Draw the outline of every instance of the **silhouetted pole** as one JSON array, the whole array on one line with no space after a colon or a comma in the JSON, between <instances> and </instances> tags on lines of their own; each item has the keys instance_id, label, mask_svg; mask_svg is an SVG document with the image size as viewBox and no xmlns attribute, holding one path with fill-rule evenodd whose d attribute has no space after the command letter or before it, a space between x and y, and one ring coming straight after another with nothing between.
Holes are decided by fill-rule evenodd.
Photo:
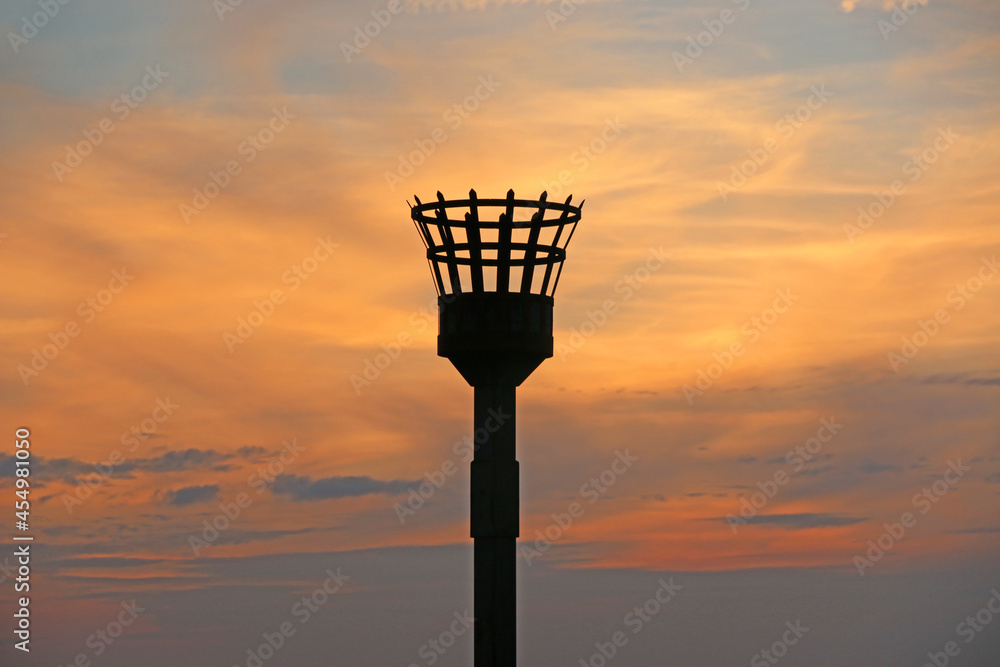
<instances>
[{"instance_id":1,"label":"silhouetted pole","mask_svg":"<svg viewBox=\"0 0 1000 667\"><path fill-rule=\"evenodd\" d=\"M439 316L438 355L449 359L474 389L474 436L476 447L471 470L471 536L474 540L474 651L476 667L515 667L517 659L516 624L516 540L519 535L519 476L516 455L516 389L544 359L553 356L552 318L555 292L565 256L565 249L581 216L581 206L547 202L546 192L537 200L516 200L511 190L505 199L479 199L473 190L467 200L446 201L439 191L436 201L411 207L411 215L424 242L438 294ZM495 219L481 219L482 210L498 212ZM463 218L449 217L449 209L458 209ZM530 213L530 220L516 221L517 214Z\"/></svg>"},{"instance_id":2,"label":"silhouetted pole","mask_svg":"<svg viewBox=\"0 0 1000 667\"><path fill-rule=\"evenodd\" d=\"M474 391L476 434L486 434L471 464L471 536L474 540L474 618L475 665L516 666L516 539L519 535L519 479L515 448L515 385L476 385ZM496 428L498 419L503 419L503 424Z\"/></svg>"}]
</instances>

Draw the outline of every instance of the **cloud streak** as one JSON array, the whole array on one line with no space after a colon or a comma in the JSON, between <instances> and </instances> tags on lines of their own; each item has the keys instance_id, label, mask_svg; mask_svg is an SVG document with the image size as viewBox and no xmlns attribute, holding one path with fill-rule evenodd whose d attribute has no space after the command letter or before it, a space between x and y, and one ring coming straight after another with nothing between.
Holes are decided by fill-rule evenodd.
<instances>
[{"instance_id":1,"label":"cloud streak","mask_svg":"<svg viewBox=\"0 0 1000 667\"><path fill-rule=\"evenodd\" d=\"M207 485L189 486L174 490L168 490L164 495L165 504L176 506L185 506L193 504L202 503L214 500L218 497L220 489L219 485Z\"/></svg>"},{"instance_id":2,"label":"cloud streak","mask_svg":"<svg viewBox=\"0 0 1000 667\"><path fill-rule=\"evenodd\" d=\"M838 514L822 513L791 513L787 514L781 514L759 515L745 519L751 524L771 525L790 530L799 530L848 526L867 521L868 517L856 517ZM725 517L719 519L725 521Z\"/></svg>"},{"instance_id":3,"label":"cloud streak","mask_svg":"<svg viewBox=\"0 0 1000 667\"><path fill-rule=\"evenodd\" d=\"M305 476L283 474L276 478L272 489L275 494L288 496L292 500L297 502L344 498L375 494L400 495L421 482L404 480L382 481L365 476L335 476L313 480Z\"/></svg>"}]
</instances>

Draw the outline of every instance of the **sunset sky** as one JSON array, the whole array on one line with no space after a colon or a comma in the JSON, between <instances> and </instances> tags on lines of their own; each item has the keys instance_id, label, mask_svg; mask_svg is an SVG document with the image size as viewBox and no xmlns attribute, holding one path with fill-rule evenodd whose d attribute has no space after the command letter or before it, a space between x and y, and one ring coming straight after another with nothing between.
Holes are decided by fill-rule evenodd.
<instances>
[{"instance_id":1,"label":"sunset sky","mask_svg":"<svg viewBox=\"0 0 1000 667\"><path fill-rule=\"evenodd\" d=\"M131 665L251 666L264 636L290 621L296 630L262 665L392 667L471 665L471 631L440 652L428 647L473 606L468 501L472 390L436 349L436 294L406 201L468 195L587 199L555 297L555 352L518 391L518 457L521 466L520 647L523 667L600 666L600 647L621 629L627 638L608 665L751 665L797 621L810 629L781 657L781 665L921 665L954 640L958 665L995 667L1000 653L1000 618L974 632L962 625L1000 591L1000 87L1000 7L986 0L569 0L546 2L455 0L117 0L9 0L0 5L0 193L0 343L3 428L31 430L32 651L16 651L11 632L13 546L0 550L0 665ZM681 591L637 630L625 619L672 577ZM12 534L15 448L0 450L0 486ZM344 581L304 622L294 605L335 578ZM143 610L112 642L95 639L133 603ZM586 511L563 531L553 519L576 500ZM607 474L618 456L631 461L625 472Z\"/></svg>"}]
</instances>

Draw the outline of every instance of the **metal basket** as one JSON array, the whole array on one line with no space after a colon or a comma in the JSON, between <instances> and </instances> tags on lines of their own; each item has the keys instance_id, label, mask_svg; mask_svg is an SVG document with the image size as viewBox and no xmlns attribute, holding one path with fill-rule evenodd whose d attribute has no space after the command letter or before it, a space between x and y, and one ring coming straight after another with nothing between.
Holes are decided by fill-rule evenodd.
<instances>
[{"instance_id":1,"label":"metal basket","mask_svg":"<svg viewBox=\"0 0 1000 667\"><path fill-rule=\"evenodd\" d=\"M416 197L417 206L411 206L411 216L426 247L428 261L439 296L467 293L521 293L552 297L558 284L568 244L581 217L583 201L579 206L571 206L572 195L563 203L549 202L544 191L537 200L516 199L513 190L508 191L506 199L478 199L475 190L470 190L469 199L448 200L438 191L436 202L423 203ZM449 212L461 213L464 209L463 219L449 218Z\"/></svg>"}]
</instances>

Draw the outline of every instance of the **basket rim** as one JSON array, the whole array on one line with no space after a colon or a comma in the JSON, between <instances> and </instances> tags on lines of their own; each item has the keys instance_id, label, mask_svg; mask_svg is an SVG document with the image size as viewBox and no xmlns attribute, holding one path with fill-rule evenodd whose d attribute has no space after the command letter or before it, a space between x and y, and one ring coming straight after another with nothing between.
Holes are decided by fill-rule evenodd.
<instances>
[{"instance_id":1,"label":"basket rim","mask_svg":"<svg viewBox=\"0 0 1000 667\"><path fill-rule=\"evenodd\" d=\"M478 198L473 190L468 198L447 200L439 191L435 201L422 202L415 195L416 205L411 205L411 218L415 221L441 225L447 222L448 226L461 227L498 228L502 225L511 224L496 220L458 220L436 215L426 215L429 211L443 212L449 209L466 208L470 211L487 208L528 209L539 211L551 210L563 213L563 215L555 218L511 222L515 227L552 226L559 224L572 224L581 221L583 201L578 205L571 204L573 195L569 195L564 202L548 201L546 191L536 200L515 198L511 189L506 198Z\"/></svg>"}]
</instances>

